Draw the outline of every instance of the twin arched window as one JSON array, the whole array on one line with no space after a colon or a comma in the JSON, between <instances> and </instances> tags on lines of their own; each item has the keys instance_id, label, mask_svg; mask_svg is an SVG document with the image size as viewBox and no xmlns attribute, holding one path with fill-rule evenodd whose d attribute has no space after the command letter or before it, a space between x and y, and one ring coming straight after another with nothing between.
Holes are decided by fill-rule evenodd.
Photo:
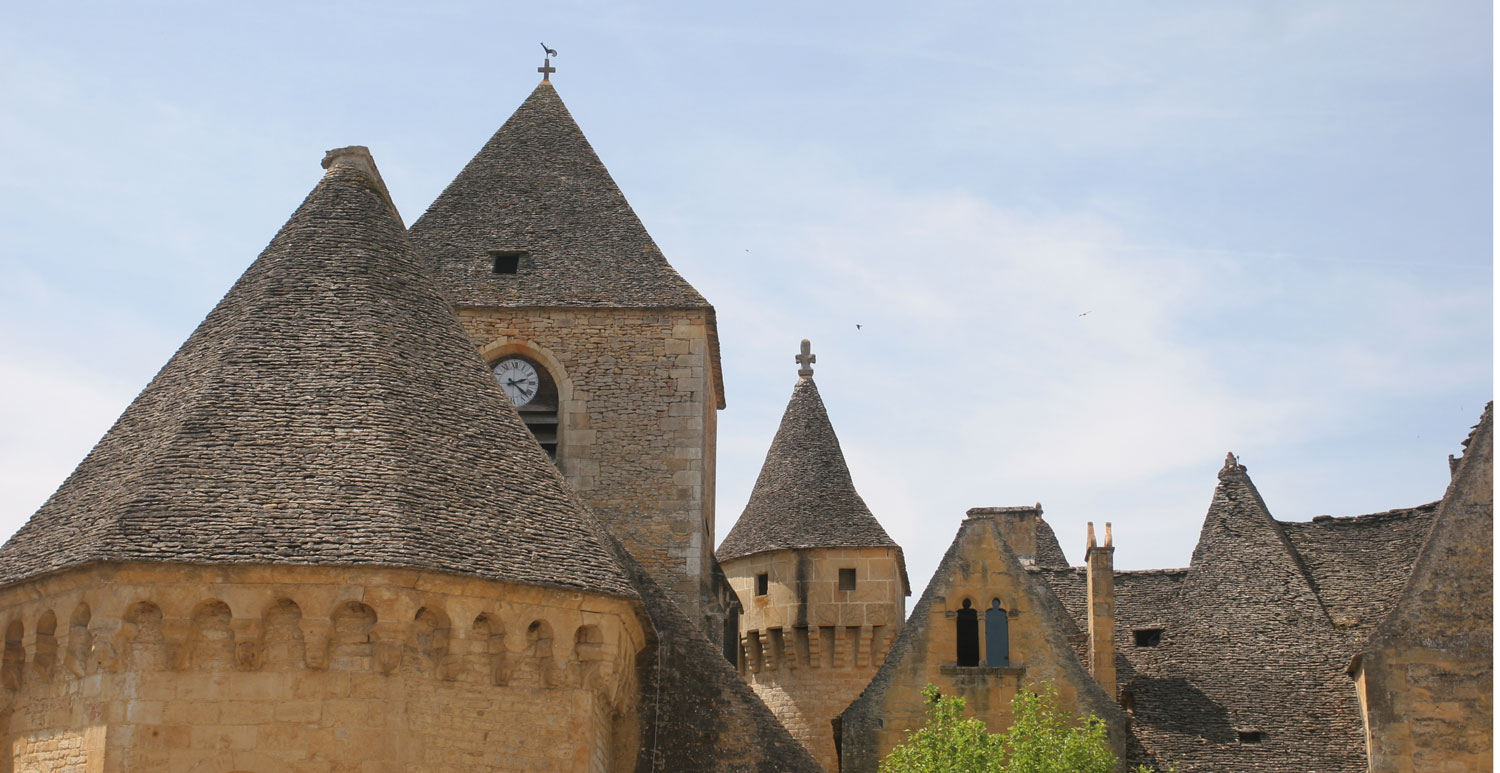
<instances>
[{"instance_id":1,"label":"twin arched window","mask_svg":"<svg viewBox=\"0 0 1500 773\"><path fill-rule=\"evenodd\" d=\"M991 603L991 607L984 612L985 665L992 667L1009 667L1008 621L1007 612L1001 606L999 598L994 598ZM956 614L957 666L978 666L980 659L980 633L979 610L972 608L972 600L965 598L962 607Z\"/></svg>"}]
</instances>

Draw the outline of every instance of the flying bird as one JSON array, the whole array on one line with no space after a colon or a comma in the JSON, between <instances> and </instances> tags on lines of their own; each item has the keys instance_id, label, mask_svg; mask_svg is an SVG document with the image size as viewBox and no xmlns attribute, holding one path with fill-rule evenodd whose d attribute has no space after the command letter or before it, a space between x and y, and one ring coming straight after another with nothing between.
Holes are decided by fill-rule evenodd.
<instances>
[{"instance_id":1,"label":"flying bird","mask_svg":"<svg viewBox=\"0 0 1500 773\"><path fill-rule=\"evenodd\" d=\"M1077 315L1080 317L1088 315L1092 311L1090 310L1091 311L1086 311L1079 314Z\"/></svg>"},{"instance_id":2,"label":"flying bird","mask_svg":"<svg viewBox=\"0 0 1500 773\"><path fill-rule=\"evenodd\" d=\"M856 326L857 330L861 330L862 329L862 325L857 323Z\"/></svg>"},{"instance_id":3,"label":"flying bird","mask_svg":"<svg viewBox=\"0 0 1500 773\"><path fill-rule=\"evenodd\" d=\"M543 47L546 54L551 57L555 57L558 56L558 52L556 50L548 48L545 43L541 43L542 47Z\"/></svg>"}]
</instances>

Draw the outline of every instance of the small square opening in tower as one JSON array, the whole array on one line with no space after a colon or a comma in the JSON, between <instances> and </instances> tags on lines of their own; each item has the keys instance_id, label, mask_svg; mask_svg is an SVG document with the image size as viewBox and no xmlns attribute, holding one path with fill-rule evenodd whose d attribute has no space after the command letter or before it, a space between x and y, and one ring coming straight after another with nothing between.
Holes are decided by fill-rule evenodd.
<instances>
[{"instance_id":1,"label":"small square opening in tower","mask_svg":"<svg viewBox=\"0 0 1500 773\"><path fill-rule=\"evenodd\" d=\"M840 591L854 591L856 587L856 574L854 568L840 568L838 571L838 587Z\"/></svg>"},{"instance_id":2,"label":"small square opening in tower","mask_svg":"<svg viewBox=\"0 0 1500 773\"><path fill-rule=\"evenodd\" d=\"M1160 645L1163 629L1157 628L1148 628L1146 629L1137 629L1133 631L1134 644L1138 647L1155 647Z\"/></svg>"},{"instance_id":3,"label":"small square opening in tower","mask_svg":"<svg viewBox=\"0 0 1500 773\"><path fill-rule=\"evenodd\" d=\"M508 250L496 250L489 253L492 259L492 274L518 274L520 259L526 255L526 251Z\"/></svg>"},{"instance_id":4,"label":"small square opening in tower","mask_svg":"<svg viewBox=\"0 0 1500 773\"><path fill-rule=\"evenodd\" d=\"M755 596L765 596L768 592L768 573L761 573L756 575L755 584Z\"/></svg>"},{"instance_id":5,"label":"small square opening in tower","mask_svg":"<svg viewBox=\"0 0 1500 773\"><path fill-rule=\"evenodd\" d=\"M1242 730L1237 732L1239 743L1244 744L1260 744L1266 739L1267 733L1260 731L1252 731Z\"/></svg>"}]
</instances>

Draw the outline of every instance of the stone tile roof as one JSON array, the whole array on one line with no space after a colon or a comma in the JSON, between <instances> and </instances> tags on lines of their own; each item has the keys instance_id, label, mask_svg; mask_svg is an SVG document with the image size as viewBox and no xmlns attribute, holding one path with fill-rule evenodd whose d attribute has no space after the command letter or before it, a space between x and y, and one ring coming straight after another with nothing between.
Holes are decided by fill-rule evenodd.
<instances>
[{"instance_id":1,"label":"stone tile roof","mask_svg":"<svg viewBox=\"0 0 1500 773\"><path fill-rule=\"evenodd\" d=\"M1307 523L1280 522L1280 526L1304 560L1319 597L1329 613L1335 627L1361 637L1387 616L1405 584L1422 543L1431 526L1439 504L1435 502L1422 506L1348 518L1319 517Z\"/></svg>"},{"instance_id":2,"label":"stone tile roof","mask_svg":"<svg viewBox=\"0 0 1500 773\"><path fill-rule=\"evenodd\" d=\"M813 380L804 376L797 383L745 509L716 553L720 562L771 550L841 547L887 547L900 549L877 521L855 489L838 440Z\"/></svg>"},{"instance_id":3,"label":"stone tile roof","mask_svg":"<svg viewBox=\"0 0 1500 773\"><path fill-rule=\"evenodd\" d=\"M1366 766L1357 702L1343 669L1372 627L1387 617L1403 589L1438 508L1437 503L1350 518L1319 517L1307 523L1273 521L1244 468L1233 461L1223 469L1190 569L1115 571L1117 671L1122 693L1130 693L1135 706L1131 750L1132 762L1174 763L1181 771L1272 770L1360 771ZM1066 630L1082 661L1087 662L1085 569L1037 568L1073 619ZM1151 627L1165 630L1160 646L1135 647L1133 632ZM1258 744L1239 743L1240 730L1268 733Z\"/></svg>"},{"instance_id":4,"label":"stone tile roof","mask_svg":"<svg viewBox=\"0 0 1500 773\"><path fill-rule=\"evenodd\" d=\"M451 302L462 307L549 307L702 308L707 314L711 368L720 410L726 406L715 309L667 262L548 80L542 82L410 228L410 237ZM497 274L494 270L493 251L523 253L515 274Z\"/></svg>"},{"instance_id":5,"label":"stone tile roof","mask_svg":"<svg viewBox=\"0 0 1500 773\"><path fill-rule=\"evenodd\" d=\"M93 561L159 561L196 563L374 564L439 570L530 584L563 586L628 597L637 595L604 543L598 525L572 494L488 373L446 299L417 257L368 155L362 148L330 153L326 175L263 252L52 497L0 550L0 581L5 583Z\"/></svg>"},{"instance_id":6,"label":"stone tile roof","mask_svg":"<svg viewBox=\"0 0 1500 773\"><path fill-rule=\"evenodd\" d=\"M1066 569L1069 565L1056 535L1054 531L1046 521L1039 517L1037 521L1037 544L1035 560L1038 567Z\"/></svg>"},{"instance_id":7,"label":"stone tile roof","mask_svg":"<svg viewBox=\"0 0 1500 773\"><path fill-rule=\"evenodd\" d=\"M1175 763L1184 771L1358 771L1364 768L1364 747L1356 697L1342 671L1349 657L1303 562L1265 506L1244 468L1231 458L1222 471L1191 565L1169 616L1154 668L1142 669L1121 687L1135 697L1135 734L1142 747L1158 759ZM1258 743L1241 743L1239 732L1266 732Z\"/></svg>"},{"instance_id":8,"label":"stone tile roof","mask_svg":"<svg viewBox=\"0 0 1500 773\"><path fill-rule=\"evenodd\" d=\"M1115 571L1116 614L1115 637L1118 681L1123 684L1136 669L1136 663L1144 661L1155 662L1153 655L1158 652L1157 648L1134 648L1132 635L1136 629L1163 628L1175 604L1182 582L1187 575L1188 569ZM1065 568L1039 568L1038 572L1063 604L1071 619L1070 633L1078 636L1075 646L1083 663L1088 664L1087 639L1083 632L1087 630L1087 573L1084 567Z\"/></svg>"},{"instance_id":9,"label":"stone tile roof","mask_svg":"<svg viewBox=\"0 0 1500 773\"><path fill-rule=\"evenodd\" d=\"M461 306L494 307L554 307L709 308L709 303L670 266L595 153L550 82L542 82L410 228L411 237L421 255L431 261L439 282L452 301ZM496 250L525 251L516 274L494 274L490 252Z\"/></svg>"}]
</instances>

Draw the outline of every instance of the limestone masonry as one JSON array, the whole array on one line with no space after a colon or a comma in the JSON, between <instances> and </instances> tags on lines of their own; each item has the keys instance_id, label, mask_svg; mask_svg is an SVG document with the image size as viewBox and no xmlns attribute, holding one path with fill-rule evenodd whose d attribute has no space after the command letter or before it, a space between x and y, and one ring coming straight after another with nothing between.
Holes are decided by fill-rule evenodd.
<instances>
[{"instance_id":1,"label":"limestone masonry","mask_svg":"<svg viewBox=\"0 0 1500 773\"><path fill-rule=\"evenodd\" d=\"M994 731L1005 729L1016 692L1052 688L1066 713L1101 718L1121 759L1191 772L1491 771L1492 766L1493 409L1485 408L1440 500L1404 510L1299 523L1275 520L1237 457L1225 459L1189 568L1117 572L1112 525L1077 536L1084 566L1071 567L1039 504L969 509L929 585L910 609L905 556L857 492L803 342L791 396L747 506L715 551L716 412L726 408L715 309L667 263L546 78L408 231L365 147L328 151L322 178L262 253L60 487L0 550L0 773L344 773L470 771L870 771L922 721L925 684L959 696Z\"/></svg>"}]
</instances>

